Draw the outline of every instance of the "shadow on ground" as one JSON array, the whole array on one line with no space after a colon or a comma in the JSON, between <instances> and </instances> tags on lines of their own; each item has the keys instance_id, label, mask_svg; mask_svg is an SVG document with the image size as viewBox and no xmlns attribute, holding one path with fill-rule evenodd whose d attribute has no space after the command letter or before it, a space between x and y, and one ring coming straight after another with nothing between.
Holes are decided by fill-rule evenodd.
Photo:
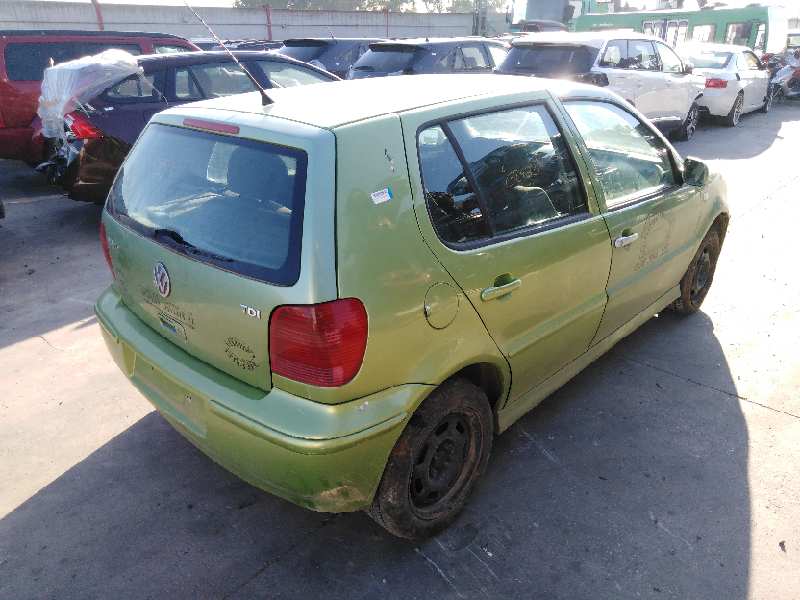
<instances>
[{"instance_id":1,"label":"shadow on ground","mask_svg":"<svg viewBox=\"0 0 800 600\"><path fill-rule=\"evenodd\" d=\"M498 438L487 476L458 522L437 538L418 545L391 538L362 514L325 515L308 512L248 486L215 465L170 428L156 413L151 413L83 460L0 521L0 598L301 598L459 598L520 597L553 599L688 598L746 599L749 570L750 518L747 470L748 435L732 378L708 317L701 313L685 320L669 314L654 319ZM714 371L713 387L651 364L648 358L668 349L682 355L685 364Z\"/></svg>"}]
</instances>

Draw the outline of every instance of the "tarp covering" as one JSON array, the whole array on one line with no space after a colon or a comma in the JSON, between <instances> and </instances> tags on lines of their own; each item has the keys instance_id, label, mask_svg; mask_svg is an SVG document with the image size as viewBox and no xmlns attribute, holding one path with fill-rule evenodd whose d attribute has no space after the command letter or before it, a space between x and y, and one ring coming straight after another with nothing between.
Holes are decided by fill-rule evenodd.
<instances>
[{"instance_id":1,"label":"tarp covering","mask_svg":"<svg viewBox=\"0 0 800 600\"><path fill-rule=\"evenodd\" d=\"M45 69L39 101L38 114L42 122L42 132L45 137L55 138L64 136L64 115L74 110L80 104L86 103L111 85L137 73L142 74L136 57L127 52L117 49L110 49L98 54L61 63Z\"/></svg>"}]
</instances>

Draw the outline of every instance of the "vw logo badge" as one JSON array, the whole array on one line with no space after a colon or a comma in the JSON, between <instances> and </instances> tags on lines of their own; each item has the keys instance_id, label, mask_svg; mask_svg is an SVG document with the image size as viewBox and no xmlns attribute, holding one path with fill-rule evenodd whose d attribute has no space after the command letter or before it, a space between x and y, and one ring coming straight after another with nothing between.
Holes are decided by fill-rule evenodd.
<instances>
[{"instance_id":1,"label":"vw logo badge","mask_svg":"<svg viewBox=\"0 0 800 600\"><path fill-rule=\"evenodd\" d=\"M161 296L165 298L168 297L171 291L171 287L169 275L166 268L163 263L157 262L153 269L153 281L155 287Z\"/></svg>"}]
</instances>

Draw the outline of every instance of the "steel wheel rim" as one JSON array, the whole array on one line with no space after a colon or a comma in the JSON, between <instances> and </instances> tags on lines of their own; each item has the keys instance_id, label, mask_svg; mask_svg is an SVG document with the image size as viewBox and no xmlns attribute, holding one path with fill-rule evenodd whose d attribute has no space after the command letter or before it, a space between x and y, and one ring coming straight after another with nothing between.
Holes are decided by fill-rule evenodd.
<instances>
[{"instance_id":1,"label":"steel wheel rim","mask_svg":"<svg viewBox=\"0 0 800 600\"><path fill-rule=\"evenodd\" d=\"M690 296L693 303L695 303L702 298L706 291L710 282L711 276L711 254L709 248L706 247L698 258L692 283L690 290Z\"/></svg>"},{"instance_id":2,"label":"steel wheel rim","mask_svg":"<svg viewBox=\"0 0 800 600\"><path fill-rule=\"evenodd\" d=\"M477 460L477 454L473 440L473 428L467 416L460 413L452 413L445 416L432 431L414 458L409 486L409 491L411 503L415 510L422 515L435 512L461 490Z\"/></svg>"}]
</instances>

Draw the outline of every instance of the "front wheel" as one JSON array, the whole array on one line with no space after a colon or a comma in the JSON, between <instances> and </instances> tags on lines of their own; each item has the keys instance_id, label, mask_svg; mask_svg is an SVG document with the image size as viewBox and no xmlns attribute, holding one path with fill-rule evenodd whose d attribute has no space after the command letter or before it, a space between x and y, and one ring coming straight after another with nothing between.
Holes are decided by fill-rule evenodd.
<instances>
[{"instance_id":1,"label":"front wheel","mask_svg":"<svg viewBox=\"0 0 800 600\"><path fill-rule=\"evenodd\" d=\"M716 229L711 229L706 235L680 283L680 297L671 306L674 311L683 315L693 314L698 311L711 287L721 247L719 235Z\"/></svg>"},{"instance_id":2,"label":"front wheel","mask_svg":"<svg viewBox=\"0 0 800 600\"><path fill-rule=\"evenodd\" d=\"M759 112L766 114L770 112L774 99L774 90L772 86L773 85L769 85L767 91L764 103L761 108Z\"/></svg>"},{"instance_id":3,"label":"front wheel","mask_svg":"<svg viewBox=\"0 0 800 600\"><path fill-rule=\"evenodd\" d=\"M687 141L691 140L696 132L699 120L699 106L695 101L691 106L685 120L676 134L676 138L683 141Z\"/></svg>"},{"instance_id":4,"label":"front wheel","mask_svg":"<svg viewBox=\"0 0 800 600\"><path fill-rule=\"evenodd\" d=\"M411 418L392 451L376 494L368 513L377 523L394 535L409 539L425 539L447 527L461 511L470 493L485 469L491 451L494 419L484 391L465 379L457 378L445 382L424 401Z\"/></svg>"}]
</instances>

